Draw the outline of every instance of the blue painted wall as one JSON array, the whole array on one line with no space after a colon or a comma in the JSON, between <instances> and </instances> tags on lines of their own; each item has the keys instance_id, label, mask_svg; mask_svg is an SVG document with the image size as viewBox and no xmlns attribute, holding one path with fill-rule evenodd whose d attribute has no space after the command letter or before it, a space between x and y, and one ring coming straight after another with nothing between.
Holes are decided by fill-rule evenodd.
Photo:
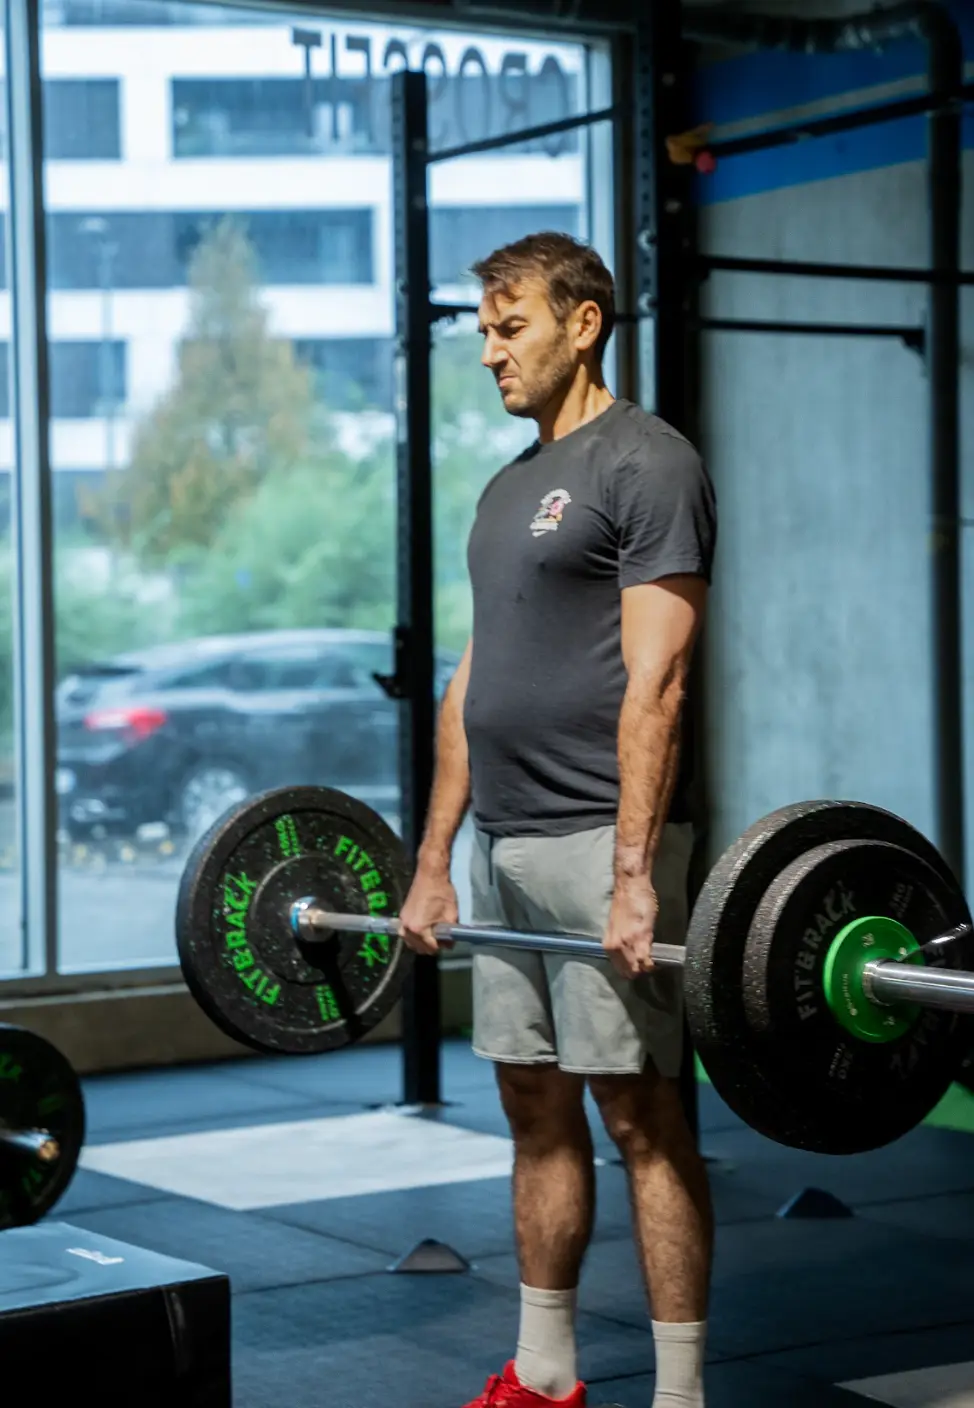
<instances>
[{"instance_id":1,"label":"blue painted wall","mask_svg":"<svg viewBox=\"0 0 974 1408\"><path fill-rule=\"evenodd\" d=\"M893 808L935 837L932 789L931 630L927 386L922 359L894 341L707 334L704 343L703 447L717 486L722 523L707 649L711 680L709 730L716 809L714 847L721 848L754 818L779 805L807 796L851 796ZM925 123L920 118L771 152L728 159L713 177L699 180L703 248L716 252L763 257L922 265L926 256ZM923 79L924 52L906 42L881 55L807 56L772 52L742 56L700 68L698 114L725 126L757 118L768 128L781 124L786 110L812 102L827 111L864 103L863 89ZM705 287L705 312L717 316L923 324L927 297L922 287L714 274ZM966 518L974 524L974 290L964 292L963 444ZM974 587L966 527L968 792L974 792ZM974 269L974 127L966 129L964 261ZM968 876L974 877L974 805L969 808ZM968 7L963 22L968 52L974 56L974 12Z\"/></svg>"},{"instance_id":2,"label":"blue painted wall","mask_svg":"<svg viewBox=\"0 0 974 1408\"><path fill-rule=\"evenodd\" d=\"M754 52L703 66L699 74L696 97L698 120L726 126L761 117L767 120L760 125L769 130L782 123L780 113L789 108L832 100L836 109L865 107L875 101L868 90L892 83L912 84L918 94L925 89L926 50L920 42L903 41L882 52L810 55L781 52ZM698 199L703 205L924 158L926 118L916 117L760 153L743 155L722 161L713 176L698 182ZM967 57L974 60L974 4L949 6L961 33ZM964 147L974 149L974 107L968 107L964 122Z\"/></svg>"}]
</instances>

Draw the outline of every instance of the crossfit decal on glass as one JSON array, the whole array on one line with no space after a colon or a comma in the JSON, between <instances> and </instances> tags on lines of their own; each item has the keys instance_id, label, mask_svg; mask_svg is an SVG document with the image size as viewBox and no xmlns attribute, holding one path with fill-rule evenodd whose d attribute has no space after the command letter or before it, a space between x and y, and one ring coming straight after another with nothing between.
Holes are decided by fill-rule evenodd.
<instances>
[{"instance_id":1,"label":"crossfit decal on glass","mask_svg":"<svg viewBox=\"0 0 974 1408\"><path fill-rule=\"evenodd\" d=\"M561 523L566 508L572 501L570 494L565 489L555 489L544 495L529 528L533 536L537 538L548 532L556 531Z\"/></svg>"}]
</instances>

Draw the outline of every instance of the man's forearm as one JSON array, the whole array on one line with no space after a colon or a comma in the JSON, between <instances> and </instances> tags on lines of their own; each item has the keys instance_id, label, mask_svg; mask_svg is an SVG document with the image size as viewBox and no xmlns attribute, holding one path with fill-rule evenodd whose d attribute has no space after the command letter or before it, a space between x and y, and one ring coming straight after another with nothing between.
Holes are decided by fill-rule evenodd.
<instances>
[{"instance_id":1,"label":"man's forearm","mask_svg":"<svg viewBox=\"0 0 974 1408\"><path fill-rule=\"evenodd\" d=\"M680 721L684 695L683 680L670 679L663 688L657 681L630 680L620 714L618 747L620 780L620 795L616 834L615 879L642 877L650 873L659 844L677 777L680 746Z\"/></svg>"},{"instance_id":2,"label":"man's forearm","mask_svg":"<svg viewBox=\"0 0 974 1408\"><path fill-rule=\"evenodd\" d=\"M470 780L467 743L463 725L464 681L455 679L449 688L440 711L437 734L437 760L425 831L418 857L418 866L427 870L449 869L453 843L469 804L470 794Z\"/></svg>"}]
</instances>

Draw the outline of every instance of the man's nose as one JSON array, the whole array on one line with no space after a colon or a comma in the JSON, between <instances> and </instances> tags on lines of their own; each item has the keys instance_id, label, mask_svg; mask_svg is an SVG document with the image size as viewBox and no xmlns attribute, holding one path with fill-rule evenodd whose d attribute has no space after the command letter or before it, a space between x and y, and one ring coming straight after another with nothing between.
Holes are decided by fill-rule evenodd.
<instances>
[{"instance_id":1,"label":"man's nose","mask_svg":"<svg viewBox=\"0 0 974 1408\"><path fill-rule=\"evenodd\" d=\"M500 342L489 334L485 340L481 361L483 366L495 369L506 360L506 354Z\"/></svg>"}]
</instances>

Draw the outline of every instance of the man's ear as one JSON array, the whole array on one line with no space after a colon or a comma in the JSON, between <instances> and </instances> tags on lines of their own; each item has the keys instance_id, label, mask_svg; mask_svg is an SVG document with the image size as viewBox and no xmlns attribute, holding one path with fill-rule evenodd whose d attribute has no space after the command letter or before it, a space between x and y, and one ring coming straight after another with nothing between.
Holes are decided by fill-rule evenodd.
<instances>
[{"instance_id":1,"label":"man's ear","mask_svg":"<svg viewBox=\"0 0 974 1408\"><path fill-rule=\"evenodd\" d=\"M577 307L573 319L575 331L574 339L577 350L584 352L591 350L596 343L602 330L603 322L601 310L595 300L586 300Z\"/></svg>"}]
</instances>

